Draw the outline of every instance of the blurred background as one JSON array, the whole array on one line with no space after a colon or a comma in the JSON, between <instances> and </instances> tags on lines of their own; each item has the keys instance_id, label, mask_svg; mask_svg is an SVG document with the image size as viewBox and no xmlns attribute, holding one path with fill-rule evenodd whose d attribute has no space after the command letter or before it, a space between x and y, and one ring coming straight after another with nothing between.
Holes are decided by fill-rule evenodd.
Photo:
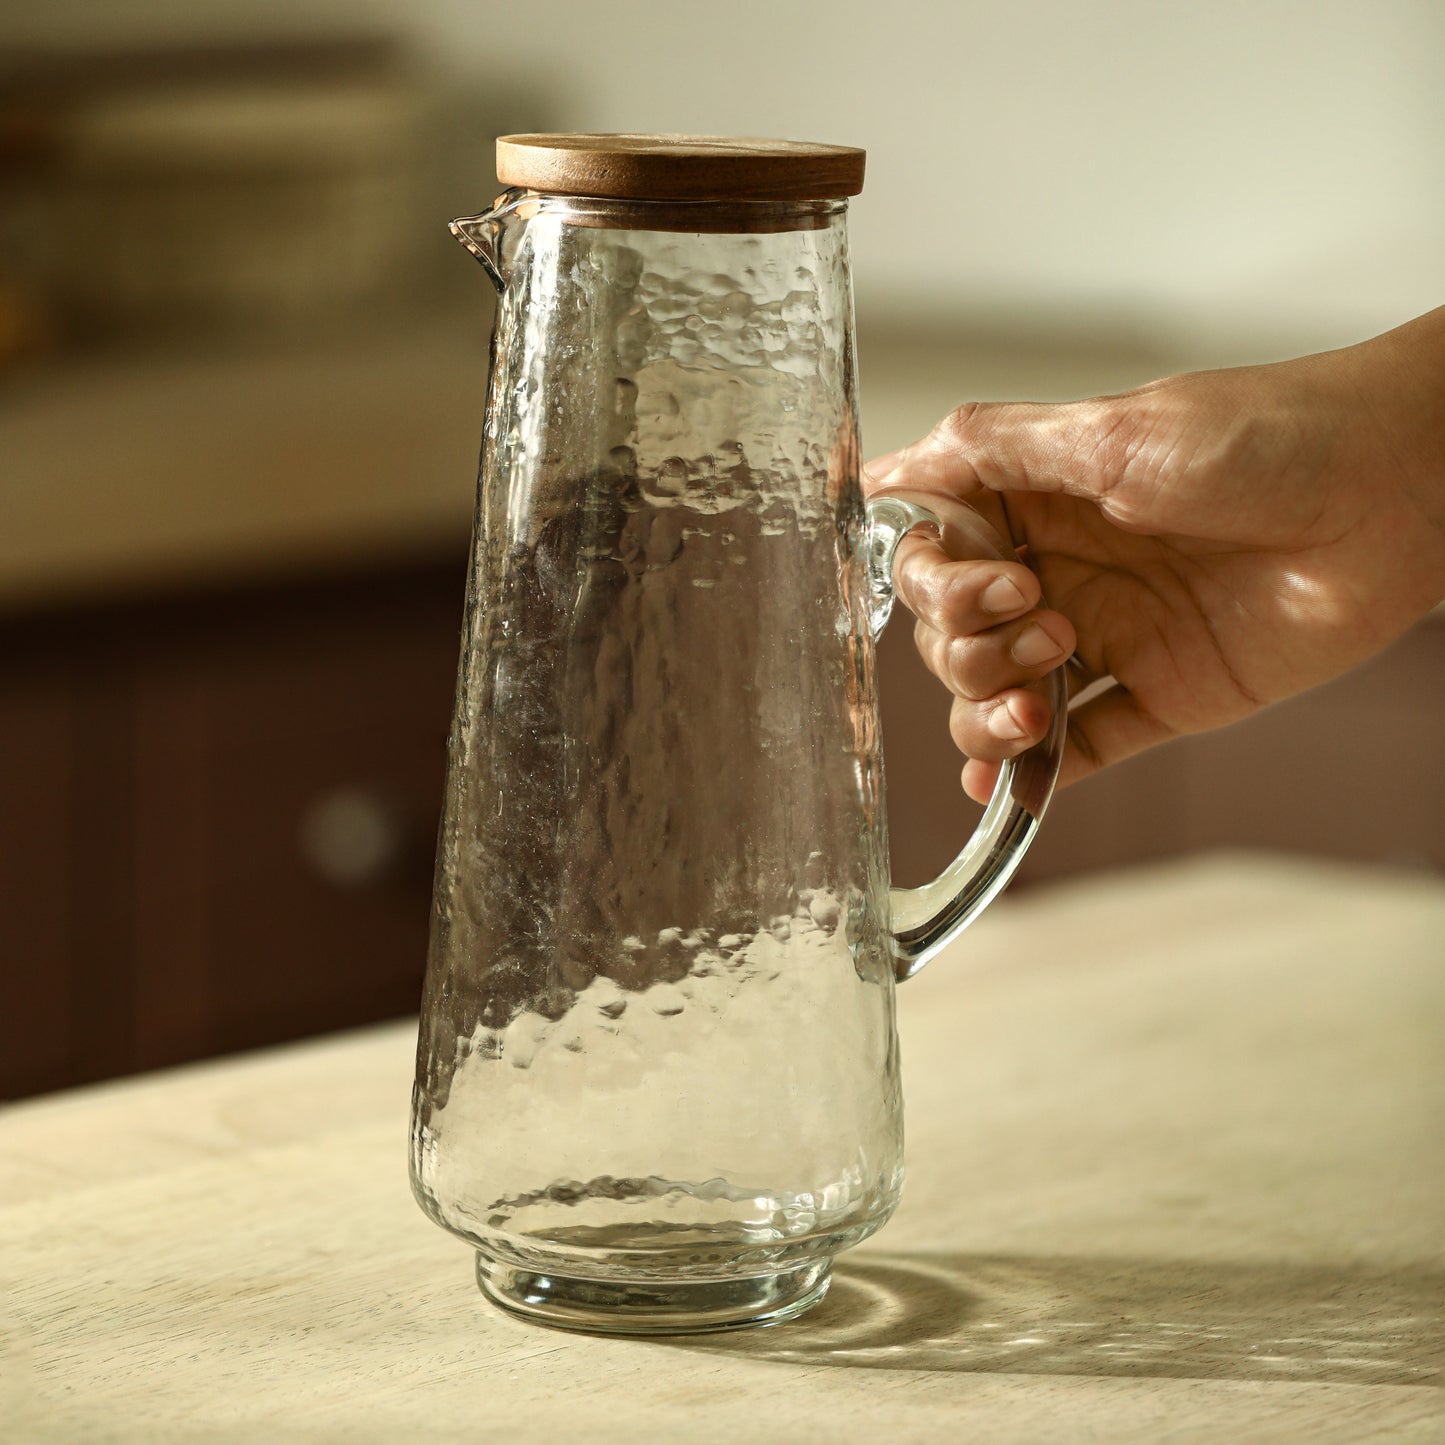
<instances>
[{"instance_id":1,"label":"blurred background","mask_svg":"<svg viewBox=\"0 0 1445 1445\"><path fill-rule=\"evenodd\" d=\"M877 453L913 439L962 398L1063 398L1125 388L1175 370L1277 358L1378 333L1445 300L1445 10L1435 0L993 3L977 0L673 3L243 0L12 0L0 13L0 980L0 1097L21 1094L403 1014L417 1005L485 381L492 291L443 224L490 201L494 136L537 129L713 132L829 140L868 148L868 183L852 214L865 449ZM1017 885L1201 849L1250 846L1444 871L1445 622L1437 614L1365 669L1233 730L1172 744L1060 796ZM969 824L946 714L899 626L885 643L884 699L896 870L909 883L937 870Z\"/></svg>"}]
</instances>

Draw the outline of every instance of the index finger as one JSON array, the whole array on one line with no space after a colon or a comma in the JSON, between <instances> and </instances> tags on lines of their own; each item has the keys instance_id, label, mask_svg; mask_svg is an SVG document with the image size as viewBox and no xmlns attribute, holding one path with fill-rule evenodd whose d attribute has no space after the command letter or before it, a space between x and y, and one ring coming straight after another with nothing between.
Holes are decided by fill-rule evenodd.
<instances>
[{"instance_id":1,"label":"index finger","mask_svg":"<svg viewBox=\"0 0 1445 1445\"><path fill-rule=\"evenodd\" d=\"M1042 591L1034 574L1022 563L992 559L959 559L951 556L937 536L915 532L900 542L894 568L894 584L902 602L916 617L945 634L956 636L969 635L1016 617L1039 605Z\"/></svg>"}]
</instances>

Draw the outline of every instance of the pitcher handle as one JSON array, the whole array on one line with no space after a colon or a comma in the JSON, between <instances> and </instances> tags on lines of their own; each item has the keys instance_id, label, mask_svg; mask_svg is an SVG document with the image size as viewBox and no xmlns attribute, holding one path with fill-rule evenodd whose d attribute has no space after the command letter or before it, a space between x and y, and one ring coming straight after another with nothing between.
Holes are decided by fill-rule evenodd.
<instances>
[{"instance_id":1,"label":"pitcher handle","mask_svg":"<svg viewBox=\"0 0 1445 1445\"><path fill-rule=\"evenodd\" d=\"M1067 725L1068 689L1064 665L1043 680L1053 714L1045 738L1021 754L1005 761L982 819L953 862L935 880L918 888L890 888L895 976L901 981L913 975L977 916L1009 882L1031 842L1051 798L1063 756ZM912 530L923 525L935 529L951 555L1017 560L984 520L963 502L934 493L882 492L866 502L865 560L870 591L869 626L876 641L890 617L894 601L893 565L899 543Z\"/></svg>"}]
</instances>

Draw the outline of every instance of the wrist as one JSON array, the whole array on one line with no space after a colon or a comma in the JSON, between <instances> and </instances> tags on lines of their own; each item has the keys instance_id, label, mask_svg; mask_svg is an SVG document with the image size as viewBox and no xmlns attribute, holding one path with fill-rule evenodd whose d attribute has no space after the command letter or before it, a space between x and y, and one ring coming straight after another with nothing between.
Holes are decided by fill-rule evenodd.
<instances>
[{"instance_id":1,"label":"wrist","mask_svg":"<svg viewBox=\"0 0 1445 1445\"><path fill-rule=\"evenodd\" d=\"M1441 598L1445 596L1445 307L1440 308L1354 348L1356 385L1373 427L1370 441L1377 458L1384 459L1393 474L1392 479L1412 517L1404 522L1433 564Z\"/></svg>"}]
</instances>

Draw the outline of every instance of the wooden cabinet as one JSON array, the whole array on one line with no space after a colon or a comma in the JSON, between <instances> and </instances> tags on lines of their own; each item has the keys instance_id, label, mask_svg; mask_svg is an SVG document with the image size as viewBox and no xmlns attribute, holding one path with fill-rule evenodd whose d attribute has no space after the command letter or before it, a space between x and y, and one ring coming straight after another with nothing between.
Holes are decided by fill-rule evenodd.
<instances>
[{"instance_id":1,"label":"wooden cabinet","mask_svg":"<svg viewBox=\"0 0 1445 1445\"><path fill-rule=\"evenodd\" d=\"M80 1011L78 968L83 952L78 904L84 890L83 866L85 835L81 804L83 767L81 690L69 667L48 665L39 658L16 658L0 671L0 990L0 1096L59 1086L70 1078L74 1022Z\"/></svg>"},{"instance_id":2,"label":"wooden cabinet","mask_svg":"<svg viewBox=\"0 0 1445 1445\"><path fill-rule=\"evenodd\" d=\"M0 792L5 810L1 942L8 999L0 1015L0 1091L14 1095L393 1017L416 1008L424 966L431 867L461 617L464 555L431 566L292 586L196 596L109 612L13 621L0 636Z\"/></svg>"},{"instance_id":3,"label":"wooden cabinet","mask_svg":"<svg viewBox=\"0 0 1445 1445\"><path fill-rule=\"evenodd\" d=\"M1205 849L1258 848L1445 872L1445 617L1436 612L1376 658L1342 677L1235 725L1158 747L1058 794L1015 885ZM961 760L947 734L949 700L912 651L909 626L902 624L884 634L881 690L894 866L898 882L915 885L933 876L949 861L980 812L960 791Z\"/></svg>"},{"instance_id":4,"label":"wooden cabinet","mask_svg":"<svg viewBox=\"0 0 1445 1445\"><path fill-rule=\"evenodd\" d=\"M319 578L303 584L175 594L164 601L9 620L0 631L0 966L0 1095L13 1096L394 1017L416 1009L424 968L432 861L460 627L466 549L461 539L428 562ZM1445 620L1429 618L1386 654L1346 677L1231 729L1161 747L1058 796L1018 884L1211 847L1258 847L1445 869L1445 748ZM908 626L885 634L882 686L895 871L899 882L921 882L949 859L978 813L956 785L961 762L947 737L947 698L912 653Z\"/></svg>"}]
</instances>

